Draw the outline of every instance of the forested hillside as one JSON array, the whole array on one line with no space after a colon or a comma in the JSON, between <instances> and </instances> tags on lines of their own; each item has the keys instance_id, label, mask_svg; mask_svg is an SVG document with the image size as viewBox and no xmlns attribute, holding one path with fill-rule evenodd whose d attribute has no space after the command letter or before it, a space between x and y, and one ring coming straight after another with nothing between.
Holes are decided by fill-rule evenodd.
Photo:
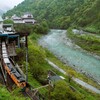
<instances>
[{"instance_id":1,"label":"forested hillside","mask_svg":"<svg viewBox=\"0 0 100 100\"><path fill-rule=\"evenodd\" d=\"M100 6L100 0L88 0L89 2L85 4L83 4L80 8L76 8L74 12L74 14L73 12L71 19L72 17L72 24L74 21L74 23L78 25L78 26L85 27L86 30L93 32L100 33L100 10L99 12Z\"/></svg>"},{"instance_id":2,"label":"forested hillside","mask_svg":"<svg viewBox=\"0 0 100 100\"><path fill-rule=\"evenodd\" d=\"M100 26L99 28L100 24L100 21L99 23L100 17L100 11L99 13L100 5L100 0L26 0L20 4L13 9L9 11L5 14L3 15L6 16L12 16L14 14L20 15L24 13L25 12L31 12L37 20L41 20L46 19L51 28L68 28L68 27L73 25L76 26L76 25L82 27L86 27L86 29L98 30L99 32Z\"/></svg>"}]
</instances>

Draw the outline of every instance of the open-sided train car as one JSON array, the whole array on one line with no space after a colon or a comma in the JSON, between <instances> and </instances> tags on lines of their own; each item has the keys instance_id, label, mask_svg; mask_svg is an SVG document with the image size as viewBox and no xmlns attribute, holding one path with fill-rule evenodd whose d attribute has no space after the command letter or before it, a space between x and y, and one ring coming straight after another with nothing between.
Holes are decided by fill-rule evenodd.
<instances>
[{"instance_id":1,"label":"open-sided train car","mask_svg":"<svg viewBox=\"0 0 100 100\"><path fill-rule=\"evenodd\" d=\"M2 52L3 66L4 68L11 78L15 83L18 87L25 87L26 86L26 82L25 79L21 74L13 65L10 60L8 56L7 50L5 42L2 42Z\"/></svg>"}]
</instances>

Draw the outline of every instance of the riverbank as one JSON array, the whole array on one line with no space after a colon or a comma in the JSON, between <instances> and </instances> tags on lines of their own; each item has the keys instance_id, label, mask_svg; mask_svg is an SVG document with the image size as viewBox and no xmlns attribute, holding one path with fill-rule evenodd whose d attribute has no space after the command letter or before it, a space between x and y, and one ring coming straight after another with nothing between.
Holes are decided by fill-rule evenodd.
<instances>
[{"instance_id":1,"label":"riverbank","mask_svg":"<svg viewBox=\"0 0 100 100\"><path fill-rule=\"evenodd\" d=\"M46 49L45 49L47 57L47 58L58 66L60 66L58 67L64 70L64 71L68 73L69 70L75 73L74 74L75 77L80 79L81 80L82 80L87 83L99 89L100 89L100 85L98 84L96 84L98 83L94 81L90 78L86 76L88 75L83 74L83 73L76 70L70 66L69 67L66 63L62 63L64 62L60 60L62 59L60 59L55 55Z\"/></svg>"},{"instance_id":2,"label":"riverbank","mask_svg":"<svg viewBox=\"0 0 100 100\"><path fill-rule=\"evenodd\" d=\"M74 71L73 69L67 66L63 63L58 58L54 56L54 54L53 54L49 51L47 49L44 48L40 48L45 50L46 56L50 61L54 62L57 65L64 69L65 71L70 70L72 69ZM87 98L87 100L92 99L95 100L95 99L100 100L98 99L99 98L99 96L93 93L92 95L91 92L90 92L89 91L87 92L88 91L82 88L81 88L81 86L78 85L78 84L75 84L75 82L71 81L72 86L75 86L76 89L79 91ZM31 40L31 44L33 44L33 47L35 45L35 46L38 45L37 42L38 39L34 40L34 36L32 36L30 37ZM66 75L63 75L59 72L58 71L54 70L58 75L62 75L62 76L66 77L66 80L68 84L68 77ZM75 76L79 76L82 77L83 75L80 74L76 72L77 74ZM87 79L84 77L84 80L86 80L88 82L88 81L91 83L93 83L89 81L88 78ZM50 66L49 67L50 69L52 69L52 67L50 68ZM100 87L97 86L98 88ZM35 36L36 38L37 36ZM32 39L31 37L33 37ZM41 37L41 36L40 37ZM39 38L39 37L38 37ZM34 43L35 43L35 44ZM95 85L96 86L96 85Z\"/></svg>"},{"instance_id":3,"label":"riverbank","mask_svg":"<svg viewBox=\"0 0 100 100\"><path fill-rule=\"evenodd\" d=\"M85 50L91 52L91 54L100 56L100 36L97 36L89 34L84 32L85 33L80 32L80 33L76 31L77 32L71 31L74 30L70 28L69 30L68 28L67 36L72 39L72 41Z\"/></svg>"},{"instance_id":4,"label":"riverbank","mask_svg":"<svg viewBox=\"0 0 100 100\"><path fill-rule=\"evenodd\" d=\"M100 73L99 74L100 65L99 67L100 63L99 59L98 59L95 57L91 55L86 52L85 52L78 46L73 43L70 39L66 38L66 31L64 30L51 30L51 32L47 35L40 39L40 45L41 45L46 48L48 49L58 58L64 63L70 66L77 71L81 73L83 73L88 76L90 76L88 77L92 79L94 78L98 83L100 79L99 77Z\"/></svg>"}]
</instances>

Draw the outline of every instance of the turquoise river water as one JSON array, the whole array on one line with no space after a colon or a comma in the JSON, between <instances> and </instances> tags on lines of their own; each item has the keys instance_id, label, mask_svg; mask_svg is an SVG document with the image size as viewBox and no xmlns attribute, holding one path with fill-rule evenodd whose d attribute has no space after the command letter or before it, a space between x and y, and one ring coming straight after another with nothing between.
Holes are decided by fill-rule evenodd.
<instances>
[{"instance_id":1,"label":"turquoise river water","mask_svg":"<svg viewBox=\"0 0 100 100\"><path fill-rule=\"evenodd\" d=\"M87 75L95 80L100 83L100 59L99 59L96 57L86 52L79 47L73 43L72 44L71 40L67 37L66 36L67 31L63 30L59 30L53 29L55 30L51 30L48 34L44 36L39 40L39 44L44 47L48 49L53 53L61 60L65 63L70 65L72 67L78 71L83 73Z\"/></svg>"}]
</instances>

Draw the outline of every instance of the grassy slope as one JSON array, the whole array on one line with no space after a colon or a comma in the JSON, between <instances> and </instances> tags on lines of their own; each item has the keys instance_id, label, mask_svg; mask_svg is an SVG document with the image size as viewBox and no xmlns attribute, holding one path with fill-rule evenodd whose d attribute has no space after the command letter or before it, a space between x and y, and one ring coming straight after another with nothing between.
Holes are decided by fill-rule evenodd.
<instances>
[{"instance_id":1,"label":"grassy slope","mask_svg":"<svg viewBox=\"0 0 100 100\"><path fill-rule=\"evenodd\" d=\"M11 93L7 90L5 86L2 86L0 83L0 100L31 100L28 98L23 97L23 95L21 95L20 91L19 93L20 89L18 89L15 90Z\"/></svg>"}]
</instances>

